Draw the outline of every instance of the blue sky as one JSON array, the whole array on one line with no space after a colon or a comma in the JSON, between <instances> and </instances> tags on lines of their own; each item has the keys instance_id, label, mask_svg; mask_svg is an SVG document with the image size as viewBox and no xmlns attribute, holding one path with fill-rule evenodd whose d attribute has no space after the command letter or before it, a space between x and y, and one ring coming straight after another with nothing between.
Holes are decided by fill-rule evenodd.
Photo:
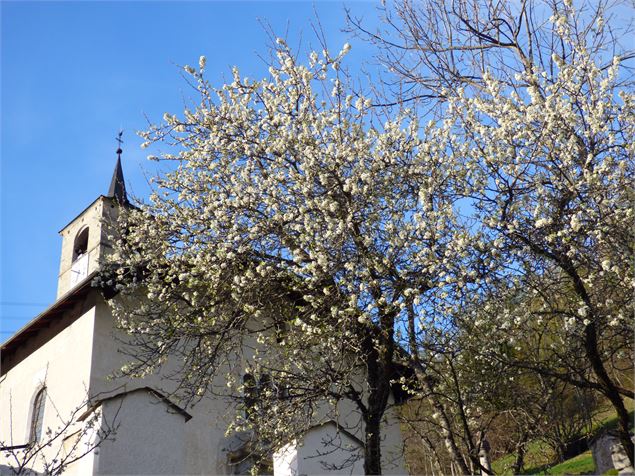
<instances>
[{"instance_id":1,"label":"blue sky","mask_svg":"<svg viewBox=\"0 0 635 476\"><path fill-rule=\"evenodd\" d=\"M123 165L129 191L143 198L147 192L145 175L152 173L154 164L145 160L148 152L140 149L141 140L134 132L146 128L146 116L152 121L159 121L164 112L179 113L190 94L177 65L196 64L200 55L207 56L207 77L219 86L235 64L250 77L265 77L267 68L257 54L266 55L267 36L260 21L267 22L280 37L288 33L289 45L319 46L310 27L317 11L331 50L338 51L347 40L354 46L347 60L352 69L371 59L371 48L340 30L345 24L342 2L32 2L0 1L1 26L1 57L0 241L0 342L9 336L55 300L61 240L57 232L101 194L106 194L115 162L115 137L120 127L124 129ZM371 20L376 16L377 2L352 2L351 9Z\"/></svg>"}]
</instances>

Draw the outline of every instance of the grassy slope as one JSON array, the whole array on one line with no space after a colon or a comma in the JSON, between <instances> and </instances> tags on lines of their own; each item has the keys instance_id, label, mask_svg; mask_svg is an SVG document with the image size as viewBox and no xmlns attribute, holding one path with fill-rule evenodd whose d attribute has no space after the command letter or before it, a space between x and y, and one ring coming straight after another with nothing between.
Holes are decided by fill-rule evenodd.
<instances>
[{"instance_id":1,"label":"grassy slope","mask_svg":"<svg viewBox=\"0 0 635 476\"><path fill-rule=\"evenodd\" d=\"M587 451L562 463L547 469L543 474L557 475L568 474L572 475L593 474L595 473L595 466L591 452L592 451Z\"/></svg>"},{"instance_id":2,"label":"grassy slope","mask_svg":"<svg viewBox=\"0 0 635 476\"><path fill-rule=\"evenodd\" d=\"M544 442L540 441L532 441L528 446L528 450L525 459L525 469L524 474L542 474L561 475L594 474L595 468L591 452L587 451L564 462L550 467L550 463L553 459L553 454ZM599 415L600 419L597 425L594 425L593 433L602 430L617 428L617 418L614 412L608 409ZM496 474L509 475L511 473L509 469L514 462L515 454L509 454L493 462L492 468ZM627 407L633 409L633 403L626 400ZM634 414L632 409L629 414L632 423Z\"/></svg>"},{"instance_id":3,"label":"grassy slope","mask_svg":"<svg viewBox=\"0 0 635 476\"><path fill-rule=\"evenodd\" d=\"M525 457L525 468L541 468L546 466L554 457L552 450L542 441L538 440L534 440L529 443ZM511 475L512 474L509 468L513 465L516 455L514 454L510 454L498 459L492 463L492 468L496 474L507 475Z\"/></svg>"}]
</instances>

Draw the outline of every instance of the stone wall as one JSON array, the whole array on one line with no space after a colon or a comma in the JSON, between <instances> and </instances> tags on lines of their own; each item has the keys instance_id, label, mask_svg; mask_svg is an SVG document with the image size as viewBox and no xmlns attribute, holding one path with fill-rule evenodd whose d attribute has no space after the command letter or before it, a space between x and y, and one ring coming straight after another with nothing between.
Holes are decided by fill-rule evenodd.
<instances>
[{"instance_id":1,"label":"stone wall","mask_svg":"<svg viewBox=\"0 0 635 476\"><path fill-rule=\"evenodd\" d=\"M615 433L609 431L596 436L590 443L592 453L596 468L595 471L596 474L603 474L612 469L616 469L619 474L635 474L635 471L631 465L628 456Z\"/></svg>"}]
</instances>

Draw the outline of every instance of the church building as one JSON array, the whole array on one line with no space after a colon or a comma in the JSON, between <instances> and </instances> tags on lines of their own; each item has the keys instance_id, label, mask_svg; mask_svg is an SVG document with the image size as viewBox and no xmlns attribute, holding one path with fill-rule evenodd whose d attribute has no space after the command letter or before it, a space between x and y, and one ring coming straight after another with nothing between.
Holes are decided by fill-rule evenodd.
<instances>
[{"instance_id":1,"label":"church building","mask_svg":"<svg viewBox=\"0 0 635 476\"><path fill-rule=\"evenodd\" d=\"M251 466L246 440L235 434L226 434L228 403L220 398L206 398L192 408L184 408L162 391L160 374L137 380L112 378L113 374L126 360L119 350L123 337L117 329L103 292L92 285L111 247L109 238L120 207L129 205L123 174L120 148L108 194L98 197L60 231L62 240L57 298L47 309L28 323L0 347L0 474L136 474L248 474ZM282 476L318 474L363 474L362 458L344 470L334 470L340 460L350 459L351 452L362 454L362 436L345 430L337 421L327 421L309 430L302 442L293 441L273 454L272 466L274 474ZM405 474L399 423L388 415L382 452L384 474ZM325 441L333 441L336 437L344 443L332 451L320 451Z\"/></svg>"}]
</instances>

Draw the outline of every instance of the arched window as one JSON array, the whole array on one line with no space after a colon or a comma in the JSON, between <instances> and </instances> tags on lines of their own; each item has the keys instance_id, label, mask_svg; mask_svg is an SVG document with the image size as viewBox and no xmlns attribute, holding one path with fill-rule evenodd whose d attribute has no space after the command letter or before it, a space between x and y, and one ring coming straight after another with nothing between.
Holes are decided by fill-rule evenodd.
<instances>
[{"instance_id":1,"label":"arched window","mask_svg":"<svg viewBox=\"0 0 635 476\"><path fill-rule=\"evenodd\" d=\"M37 393L33 401L31 416L30 431L30 442L36 442L40 439L42 431L46 394L46 390L43 386Z\"/></svg>"},{"instance_id":2,"label":"arched window","mask_svg":"<svg viewBox=\"0 0 635 476\"><path fill-rule=\"evenodd\" d=\"M73 250L73 256L72 261L75 261L81 257L86 254L88 247L89 227L84 227L81 231L76 237L74 241Z\"/></svg>"}]
</instances>

